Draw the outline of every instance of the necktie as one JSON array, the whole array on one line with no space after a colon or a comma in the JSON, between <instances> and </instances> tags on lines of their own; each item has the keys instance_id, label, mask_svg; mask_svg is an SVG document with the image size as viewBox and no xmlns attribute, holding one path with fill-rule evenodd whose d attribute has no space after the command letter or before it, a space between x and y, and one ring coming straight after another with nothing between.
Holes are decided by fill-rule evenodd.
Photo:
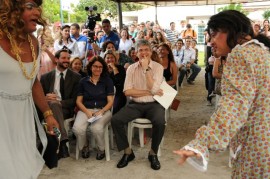
<instances>
[{"instance_id":1,"label":"necktie","mask_svg":"<svg viewBox=\"0 0 270 179\"><path fill-rule=\"evenodd\" d=\"M65 99L64 90L64 79L62 71L60 74L61 78L60 76L60 91L62 99L63 101Z\"/></svg>"},{"instance_id":2,"label":"necktie","mask_svg":"<svg viewBox=\"0 0 270 179\"><path fill-rule=\"evenodd\" d=\"M181 63L183 63L184 59L184 49L182 55L181 59Z\"/></svg>"}]
</instances>

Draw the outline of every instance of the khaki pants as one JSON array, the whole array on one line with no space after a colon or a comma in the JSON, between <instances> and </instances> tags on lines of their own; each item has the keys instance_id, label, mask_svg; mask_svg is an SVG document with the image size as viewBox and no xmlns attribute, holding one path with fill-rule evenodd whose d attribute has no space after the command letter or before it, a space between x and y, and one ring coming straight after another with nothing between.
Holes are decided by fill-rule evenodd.
<instances>
[{"instance_id":1,"label":"khaki pants","mask_svg":"<svg viewBox=\"0 0 270 179\"><path fill-rule=\"evenodd\" d=\"M79 145L79 149L82 150L84 146L85 146L87 141L86 132L88 125L92 125L90 127L91 133L96 141L97 142L97 146L100 151L104 151L105 150L104 131L104 127L105 127L107 123L109 123L112 117L111 111L109 110L103 114L102 118L101 118L93 123L90 123L87 121L88 119L85 113L81 111L78 112L73 126L73 131L76 137L77 137L77 141ZM94 109L90 109L88 110L92 110Z\"/></svg>"}]
</instances>

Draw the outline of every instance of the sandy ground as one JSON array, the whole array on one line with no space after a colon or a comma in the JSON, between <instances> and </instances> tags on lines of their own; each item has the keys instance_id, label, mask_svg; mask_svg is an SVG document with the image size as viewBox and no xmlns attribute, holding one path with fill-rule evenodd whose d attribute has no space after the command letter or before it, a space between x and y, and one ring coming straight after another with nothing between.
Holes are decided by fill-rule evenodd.
<instances>
[{"instance_id":1,"label":"sandy ground","mask_svg":"<svg viewBox=\"0 0 270 179\"><path fill-rule=\"evenodd\" d=\"M92 152L90 158L86 160L81 158L78 160L75 159L75 141L71 141L71 157L59 160L58 168L52 169L51 170L46 167L44 167L38 179L50 179L54 178L61 179L101 179L105 178L112 179L125 179L129 178L134 179L195 179L225 179L230 178L230 174L231 170L228 166L228 151L220 153L211 153L207 172L199 172L187 163L180 167L177 163L178 156L172 153L173 150L181 148L193 138L196 130L207 122L214 110L214 106L206 106L206 91L204 85L204 70L202 70L196 80L195 85L188 85L184 79L184 83L183 88L180 88L177 98L181 100L180 108L176 111L171 110L171 116L167 124L164 140L164 144L161 148L161 155L159 159L161 163L161 169L157 171L151 169L147 157L151 141L148 141L144 148L140 148L138 142L138 136L135 135L135 139L133 139L133 149L136 157L134 161L130 162L128 166L122 169L116 168L116 164L121 157L123 153L117 151L116 144L111 151L111 160L107 162L105 160L101 161L97 161L95 158L95 151Z\"/></svg>"}]
</instances>

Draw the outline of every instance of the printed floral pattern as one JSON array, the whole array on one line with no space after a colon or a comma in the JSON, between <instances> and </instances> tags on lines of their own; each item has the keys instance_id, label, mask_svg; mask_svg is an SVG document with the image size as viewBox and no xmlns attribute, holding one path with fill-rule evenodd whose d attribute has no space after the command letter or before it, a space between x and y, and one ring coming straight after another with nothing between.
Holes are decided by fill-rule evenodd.
<instances>
[{"instance_id":1,"label":"printed floral pattern","mask_svg":"<svg viewBox=\"0 0 270 179\"><path fill-rule=\"evenodd\" d=\"M234 153L232 178L265 179L270 177L270 55L269 50L256 40L252 40L242 45L237 45L228 56L224 69L222 80L222 96L219 103L218 108L212 116L208 126L202 126L196 133L196 138L183 148L199 151L203 154L203 164L207 163L209 159L209 150L225 150L229 144ZM205 168L207 166L200 166Z\"/></svg>"}]
</instances>

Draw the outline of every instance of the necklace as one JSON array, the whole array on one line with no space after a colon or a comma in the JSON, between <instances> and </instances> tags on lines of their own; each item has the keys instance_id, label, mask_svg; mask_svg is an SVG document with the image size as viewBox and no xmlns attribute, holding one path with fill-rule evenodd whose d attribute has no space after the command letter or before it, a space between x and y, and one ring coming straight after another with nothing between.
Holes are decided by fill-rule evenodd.
<instances>
[{"instance_id":1,"label":"necklace","mask_svg":"<svg viewBox=\"0 0 270 179\"><path fill-rule=\"evenodd\" d=\"M19 55L19 50L14 40L9 32L5 28L5 33L6 33L9 40L10 40L11 48L15 55L20 67L22 71L24 76L29 80L34 78L35 77L35 73L37 68L37 61L35 52L31 37L30 36L29 34L27 35L28 41L29 42L32 54L33 62L33 66L32 70L30 74L27 74L26 68L25 67Z\"/></svg>"}]
</instances>

